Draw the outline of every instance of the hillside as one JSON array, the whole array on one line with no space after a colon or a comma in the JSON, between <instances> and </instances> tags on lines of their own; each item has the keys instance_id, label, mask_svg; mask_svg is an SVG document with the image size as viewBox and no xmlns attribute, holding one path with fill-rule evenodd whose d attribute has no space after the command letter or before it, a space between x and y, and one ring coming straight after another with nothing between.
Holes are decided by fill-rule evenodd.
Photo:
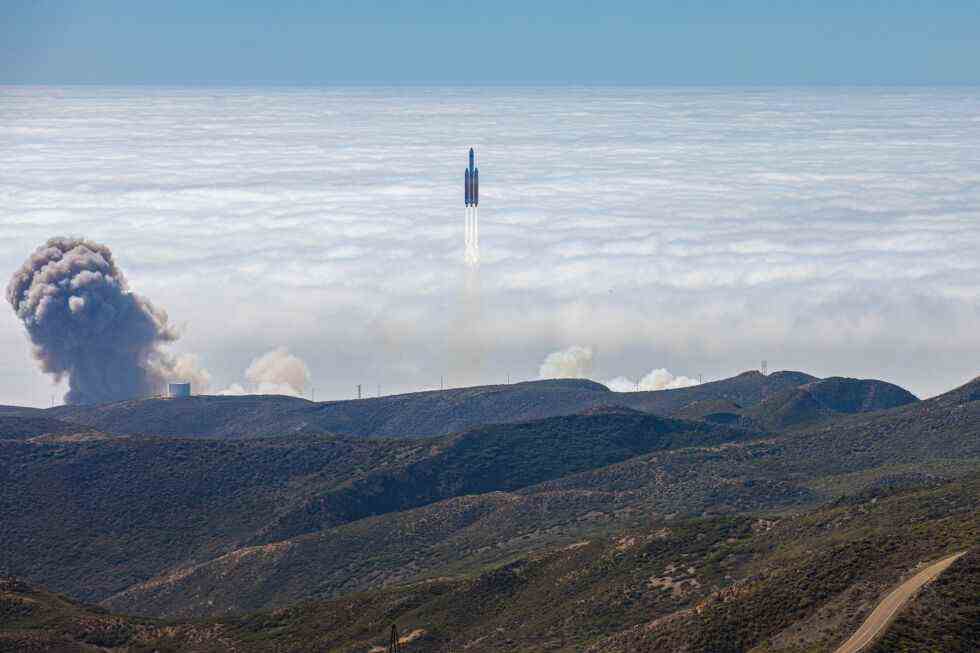
<instances>
[{"instance_id":1,"label":"hillside","mask_svg":"<svg viewBox=\"0 0 980 653\"><path fill-rule=\"evenodd\" d=\"M831 377L782 391L750 407L737 411L742 418L738 423L774 430L782 430L828 420L840 415L880 411L907 405L918 401L917 397L899 386L878 380L863 380L839 377Z\"/></svg>"},{"instance_id":2,"label":"hillside","mask_svg":"<svg viewBox=\"0 0 980 653\"><path fill-rule=\"evenodd\" d=\"M438 439L385 439L307 435L253 439L115 437L77 442L46 438L0 441L0 516L10 535L0 550L0 573L13 574L123 612L172 617L216 616L286 607L302 600L341 600L353 593L434 578L471 579L485 572L584 541L605 541L608 535L687 523L754 523L758 515L782 519L848 494L861 504L918 488L955 487L950 481L975 476L980 468L980 380L933 399L870 412L836 412L825 421L765 434L713 423L660 417L619 406L595 406L580 414L484 426ZM634 625L622 619L600 633L609 638ZM843 403L857 411L866 403Z\"/></svg>"},{"instance_id":3,"label":"hillside","mask_svg":"<svg viewBox=\"0 0 980 653\"><path fill-rule=\"evenodd\" d=\"M940 650L946 653L963 653L980 651L980 602L977 597L980 590L980 547L976 547L958 560L941 576L934 582L922 589L920 593L898 617L893 625L876 644L869 648L869 653L895 653L920 650Z\"/></svg>"},{"instance_id":4,"label":"hillside","mask_svg":"<svg viewBox=\"0 0 980 653\"><path fill-rule=\"evenodd\" d=\"M735 441L752 436L747 431L695 422L682 422L631 411L613 410L512 425L489 426L441 440L390 440L317 436L244 440L129 438L76 442L9 442L0 448L0 464L10 472L0 477L0 515L9 542L0 553L0 572L31 578L54 589L97 601L177 565L196 564L248 546L267 544L376 515L407 510L456 496L515 489L664 448ZM50 542L70 540L71 546L50 547Z\"/></svg>"},{"instance_id":5,"label":"hillside","mask_svg":"<svg viewBox=\"0 0 980 653\"><path fill-rule=\"evenodd\" d=\"M721 400L734 403L744 407L756 404L767 398L785 390L816 381L816 377L801 372L789 371L774 372L768 375L764 375L757 371L748 371L730 378L683 388L658 391L621 393L622 401L616 402L638 410L664 415L670 415L695 402L714 401Z\"/></svg>"},{"instance_id":6,"label":"hillside","mask_svg":"<svg viewBox=\"0 0 980 653\"><path fill-rule=\"evenodd\" d=\"M733 440L720 446L670 447L576 473L555 473L555 478L502 494L468 496L465 503L443 500L418 509L396 512L299 537L285 537L261 550L253 548L205 564L175 569L145 585L131 588L106 602L112 609L176 616L269 608L295 598L327 597L451 568L465 568L496 563L549 543L572 542L598 529L616 528L669 515L722 515L817 505L845 493L860 491L885 493L973 473L980 468L980 401L949 405L946 396L888 411L847 416L820 427L756 440ZM480 459L463 456L465 449L444 459L448 468L477 470L469 491L479 491ZM494 427L533 433L539 424ZM560 451L542 439L543 451ZM496 451L489 438L485 452ZM636 415L623 410L620 419ZM566 418L554 418L555 429Z\"/></svg>"},{"instance_id":7,"label":"hillside","mask_svg":"<svg viewBox=\"0 0 980 653\"><path fill-rule=\"evenodd\" d=\"M707 446L750 439L758 435L750 431L722 426L663 418L627 409L615 408L513 424L490 425L471 430L438 443L429 456L409 465L380 473L373 473L334 492L315 498L282 517L262 535L262 542L275 541L371 515L410 509L451 497L513 490L622 461L647 452L698 445Z\"/></svg>"},{"instance_id":8,"label":"hillside","mask_svg":"<svg viewBox=\"0 0 980 653\"><path fill-rule=\"evenodd\" d=\"M26 440L47 435L54 436L63 436L93 432L91 428L81 425L51 418L42 415L34 416L8 415L0 414L0 440Z\"/></svg>"},{"instance_id":9,"label":"hillside","mask_svg":"<svg viewBox=\"0 0 980 653\"><path fill-rule=\"evenodd\" d=\"M161 399L136 400L96 406L63 406L45 410L44 414L106 432L181 437L244 438L309 433L394 437L444 436L486 424L519 422L578 413L597 406L618 405L666 416L694 401L729 400L748 407L775 393L814 381L814 377L796 372L778 372L767 376L749 371L732 378L681 389L650 392L617 393L589 380L562 379L433 391L356 400L313 403L306 400L280 396L198 396L180 400Z\"/></svg>"},{"instance_id":10,"label":"hillside","mask_svg":"<svg viewBox=\"0 0 980 653\"><path fill-rule=\"evenodd\" d=\"M41 441L0 441L0 523L4 524L0 560L0 572L25 577L80 598L95 599L120 590L179 562L205 560L247 544L260 529L309 498L370 473L379 473L427 455L427 445L421 442L306 437L302 438L237 441L126 438Z\"/></svg>"},{"instance_id":11,"label":"hillside","mask_svg":"<svg viewBox=\"0 0 980 653\"><path fill-rule=\"evenodd\" d=\"M61 406L45 410L45 415L108 432L141 435L179 437L218 437L226 439L286 435L308 432L327 433L327 429L318 428L307 417L316 405L306 400L285 396L270 395L266 396L196 396L180 399L167 399L157 398L125 401L103 405Z\"/></svg>"},{"instance_id":12,"label":"hillside","mask_svg":"<svg viewBox=\"0 0 980 653\"><path fill-rule=\"evenodd\" d=\"M542 549L477 573L451 576L249 615L171 623L121 616L79 604L27 583L12 580L0 581L0 650L38 650L41 643L60 650L257 651L323 651L362 653L383 644L390 624L397 623L405 653L458 650L620 653L685 650L694 653L831 651L859 625L886 591L914 571L919 561L935 559L951 551L975 548L933 586L928 587L879 644L880 652L895 650L912 625L939 615L944 630L936 641L970 643L977 622L970 619L980 527L980 476L962 481L870 498L859 494L803 514L766 519L738 516L692 519L658 519L640 527L592 536L560 547Z\"/></svg>"}]
</instances>

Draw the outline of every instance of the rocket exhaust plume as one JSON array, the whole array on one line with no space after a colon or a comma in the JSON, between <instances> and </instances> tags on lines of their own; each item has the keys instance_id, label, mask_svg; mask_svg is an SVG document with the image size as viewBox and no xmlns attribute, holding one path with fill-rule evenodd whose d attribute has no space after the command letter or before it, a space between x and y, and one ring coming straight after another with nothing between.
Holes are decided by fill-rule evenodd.
<instances>
[{"instance_id":1,"label":"rocket exhaust plume","mask_svg":"<svg viewBox=\"0 0 980 653\"><path fill-rule=\"evenodd\" d=\"M457 385L476 384L480 383L483 352L480 281L479 220L479 172L475 165L475 153L472 147L469 151L468 166L464 170L464 244L465 284L457 323L450 337L451 377Z\"/></svg>"},{"instance_id":2,"label":"rocket exhaust plume","mask_svg":"<svg viewBox=\"0 0 980 653\"><path fill-rule=\"evenodd\" d=\"M464 223L465 227L464 238L464 261L469 266L478 266L480 262L479 239L479 211L478 206L467 206L465 210Z\"/></svg>"},{"instance_id":3,"label":"rocket exhaust plume","mask_svg":"<svg viewBox=\"0 0 980 653\"><path fill-rule=\"evenodd\" d=\"M13 276L6 290L7 299L26 328L42 370L60 380L67 375L69 386L64 402L71 404L99 403L141 397L157 393L178 372L187 373L188 359L174 357L160 350L160 346L178 339L164 311L155 307L146 299L130 291L126 280L107 246L79 238L53 238L36 250Z\"/></svg>"}]
</instances>

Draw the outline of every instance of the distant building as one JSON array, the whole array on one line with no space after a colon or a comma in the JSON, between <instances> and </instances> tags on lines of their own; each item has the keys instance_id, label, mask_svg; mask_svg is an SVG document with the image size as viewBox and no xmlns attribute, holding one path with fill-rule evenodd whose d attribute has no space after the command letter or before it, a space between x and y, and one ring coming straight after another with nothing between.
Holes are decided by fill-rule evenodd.
<instances>
[{"instance_id":1,"label":"distant building","mask_svg":"<svg viewBox=\"0 0 980 653\"><path fill-rule=\"evenodd\" d=\"M180 382L178 383L170 383L168 387L168 396L171 398L185 398L191 396L191 384L187 382Z\"/></svg>"}]
</instances>

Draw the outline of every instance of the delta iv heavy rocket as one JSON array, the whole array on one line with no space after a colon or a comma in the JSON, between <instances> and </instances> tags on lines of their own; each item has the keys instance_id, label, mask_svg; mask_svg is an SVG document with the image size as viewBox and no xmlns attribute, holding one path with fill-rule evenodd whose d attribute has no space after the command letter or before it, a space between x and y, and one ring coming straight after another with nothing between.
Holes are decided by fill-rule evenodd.
<instances>
[{"instance_id":1,"label":"delta iv heavy rocket","mask_svg":"<svg viewBox=\"0 0 980 653\"><path fill-rule=\"evenodd\" d=\"M464 261L474 270L479 264L480 257L479 250L479 173L475 165L475 154L472 147L469 151L469 164L464 173L464 200L465 204L464 223L465 227L464 238Z\"/></svg>"},{"instance_id":2,"label":"delta iv heavy rocket","mask_svg":"<svg viewBox=\"0 0 980 653\"><path fill-rule=\"evenodd\" d=\"M479 200L479 172L475 165L475 154L473 148L469 149L469 166L464 172L464 201L466 206L478 206Z\"/></svg>"}]
</instances>

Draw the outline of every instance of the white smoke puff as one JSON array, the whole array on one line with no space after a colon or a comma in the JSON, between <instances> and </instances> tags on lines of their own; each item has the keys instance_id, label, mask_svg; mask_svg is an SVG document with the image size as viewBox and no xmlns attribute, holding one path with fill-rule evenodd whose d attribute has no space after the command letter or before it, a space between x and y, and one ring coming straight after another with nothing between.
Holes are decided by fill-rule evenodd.
<instances>
[{"instance_id":1,"label":"white smoke puff","mask_svg":"<svg viewBox=\"0 0 980 653\"><path fill-rule=\"evenodd\" d=\"M620 376L603 383L610 389L615 392L632 392L637 389L635 381L624 376Z\"/></svg>"},{"instance_id":2,"label":"white smoke puff","mask_svg":"<svg viewBox=\"0 0 980 653\"><path fill-rule=\"evenodd\" d=\"M36 250L13 276L5 294L27 331L42 369L59 380L67 375L69 388L64 400L70 404L90 404L142 397L160 392L167 381L172 379L172 358L160 350L160 346L178 339L164 311L155 307L146 299L131 291L108 246L78 238L52 238Z\"/></svg>"},{"instance_id":3,"label":"white smoke puff","mask_svg":"<svg viewBox=\"0 0 980 653\"><path fill-rule=\"evenodd\" d=\"M605 385L615 392L649 391L682 388L697 385L697 380L684 376L675 376L663 367L653 370L638 381L621 376L606 382Z\"/></svg>"},{"instance_id":4,"label":"white smoke puff","mask_svg":"<svg viewBox=\"0 0 980 653\"><path fill-rule=\"evenodd\" d=\"M293 394L301 396L310 379L310 373L304 361L298 357L289 353L286 348L280 347L267 353L252 361L245 373L246 380L256 385L261 394Z\"/></svg>"},{"instance_id":5,"label":"white smoke puff","mask_svg":"<svg viewBox=\"0 0 980 653\"><path fill-rule=\"evenodd\" d=\"M198 357L193 354L182 354L176 357L166 356L161 357L162 365L161 374L166 374L171 381L190 382L193 394L207 394L210 389L211 375L208 370L201 367Z\"/></svg>"},{"instance_id":6,"label":"white smoke puff","mask_svg":"<svg viewBox=\"0 0 980 653\"><path fill-rule=\"evenodd\" d=\"M310 379L309 369L302 359L289 353L285 347L280 347L262 355L251 362L245 373L246 385L235 383L217 394L232 396L253 394L266 395L285 395L302 397Z\"/></svg>"},{"instance_id":7,"label":"white smoke puff","mask_svg":"<svg viewBox=\"0 0 980 653\"><path fill-rule=\"evenodd\" d=\"M539 369L539 378L543 379L562 378L587 378L592 369L593 359L593 350L589 347L574 345L565 349L548 354Z\"/></svg>"},{"instance_id":8,"label":"white smoke puff","mask_svg":"<svg viewBox=\"0 0 980 653\"><path fill-rule=\"evenodd\" d=\"M239 383L233 383L232 385L225 389L217 393L218 395L229 396L240 396L249 394L247 390Z\"/></svg>"}]
</instances>

